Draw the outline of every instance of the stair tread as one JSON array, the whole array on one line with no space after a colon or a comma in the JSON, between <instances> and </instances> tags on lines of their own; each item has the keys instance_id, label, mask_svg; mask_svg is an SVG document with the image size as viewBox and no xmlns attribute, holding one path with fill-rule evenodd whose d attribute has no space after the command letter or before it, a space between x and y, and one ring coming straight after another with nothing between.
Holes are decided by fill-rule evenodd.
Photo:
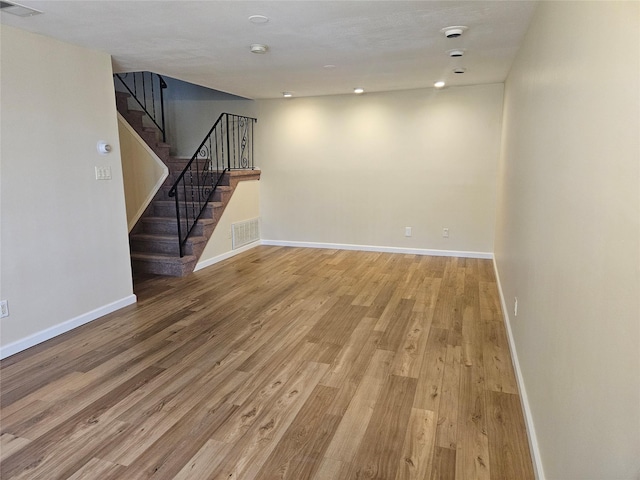
<instances>
[{"instance_id":1,"label":"stair tread","mask_svg":"<svg viewBox=\"0 0 640 480\"><path fill-rule=\"evenodd\" d=\"M177 242L178 238L177 235L154 234L152 233L137 233L135 234L131 234L131 239L142 240L146 240L164 242ZM206 237L202 236L198 236L192 235L186 240L195 243L206 241Z\"/></svg>"},{"instance_id":2,"label":"stair tread","mask_svg":"<svg viewBox=\"0 0 640 480\"><path fill-rule=\"evenodd\" d=\"M145 115L145 112L141 110L133 109L128 109L125 115L138 115L142 116Z\"/></svg>"},{"instance_id":3,"label":"stair tread","mask_svg":"<svg viewBox=\"0 0 640 480\"><path fill-rule=\"evenodd\" d=\"M154 204L158 204L161 206L167 206L169 205L174 206L175 204L175 200L154 200ZM208 203L210 204L214 207L219 207L223 205L223 202L215 201L209 201ZM192 205L198 202L179 202L182 204L187 203L188 205Z\"/></svg>"},{"instance_id":4,"label":"stair tread","mask_svg":"<svg viewBox=\"0 0 640 480\"><path fill-rule=\"evenodd\" d=\"M150 217L145 217L141 219L143 222L152 223L167 223L167 221L175 222L176 221L175 217L148 216ZM200 218L197 222L206 225L214 223L216 222L212 219L204 218Z\"/></svg>"},{"instance_id":5,"label":"stair tread","mask_svg":"<svg viewBox=\"0 0 640 480\"><path fill-rule=\"evenodd\" d=\"M180 257L176 254L149 253L137 252L132 252L131 255L132 259L137 260L155 261L159 262L170 263L180 263L182 264L191 262L196 260L196 257L193 255L187 255Z\"/></svg>"},{"instance_id":6,"label":"stair tread","mask_svg":"<svg viewBox=\"0 0 640 480\"><path fill-rule=\"evenodd\" d=\"M216 190L221 191L228 191L232 190L232 187L228 185L218 185L216 188ZM204 187L210 188L210 186L204 185L203 185L199 188L206 188ZM168 187L172 187L170 186L165 185L164 188ZM194 185L192 186L196 187L198 186Z\"/></svg>"}]
</instances>

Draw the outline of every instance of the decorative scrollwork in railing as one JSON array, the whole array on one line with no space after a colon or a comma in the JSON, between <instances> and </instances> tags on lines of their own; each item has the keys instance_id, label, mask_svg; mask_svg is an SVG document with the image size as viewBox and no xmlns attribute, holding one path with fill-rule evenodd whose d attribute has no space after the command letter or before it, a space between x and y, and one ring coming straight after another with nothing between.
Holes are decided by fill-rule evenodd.
<instances>
[{"instance_id":1,"label":"decorative scrollwork in railing","mask_svg":"<svg viewBox=\"0 0 640 480\"><path fill-rule=\"evenodd\" d=\"M166 142L166 134L164 110L164 89L168 88L165 81L160 75L146 71L144 72L136 72L117 74L113 76L120 81L116 83L116 90L119 85L125 88L126 90L138 104L153 123L160 131L162 135L162 141Z\"/></svg>"},{"instance_id":2,"label":"decorative scrollwork in railing","mask_svg":"<svg viewBox=\"0 0 640 480\"><path fill-rule=\"evenodd\" d=\"M175 198L180 256L184 256L184 245L196 226L198 220L215 193L216 189L221 183L226 172L235 169L253 169L253 127L257 119L224 113L217 120L171 188L169 196Z\"/></svg>"}]
</instances>

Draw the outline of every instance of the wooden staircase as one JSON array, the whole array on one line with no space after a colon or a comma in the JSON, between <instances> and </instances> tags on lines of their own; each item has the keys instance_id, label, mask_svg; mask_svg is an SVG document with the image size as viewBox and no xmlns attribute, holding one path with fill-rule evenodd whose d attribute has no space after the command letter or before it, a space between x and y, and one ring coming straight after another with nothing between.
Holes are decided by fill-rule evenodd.
<instances>
[{"instance_id":1,"label":"wooden staircase","mask_svg":"<svg viewBox=\"0 0 640 480\"><path fill-rule=\"evenodd\" d=\"M169 175L144 213L129 234L132 265L134 275L145 273L172 276L184 276L193 271L199 258L203 251L230 199L238 183L244 180L256 180L260 178L260 170L232 170L225 173L211 200L202 214L184 247L184 256L180 257L176 215L175 198L168 197L169 190L188 162L189 159L170 157L170 145L159 140L158 128L145 126L143 122L144 112L129 108L129 94L116 91L117 110L148 145L168 167Z\"/></svg>"}]
</instances>

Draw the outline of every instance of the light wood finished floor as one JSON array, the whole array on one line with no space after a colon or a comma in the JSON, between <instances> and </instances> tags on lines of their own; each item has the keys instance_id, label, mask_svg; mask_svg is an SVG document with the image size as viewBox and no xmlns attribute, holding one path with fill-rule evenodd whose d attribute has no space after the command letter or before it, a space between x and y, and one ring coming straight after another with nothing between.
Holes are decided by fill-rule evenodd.
<instances>
[{"instance_id":1,"label":"light wood finished floor","mask_svg":"<svg viewBox=\"0 0 640 480\"><path fill-rule=\"evenodd\" d=\"M15 479L294 479L369 479L402 480L408 479L523 480L533 479L529 449L491 262L483 260L330 250L259 247L182 279L148 278L135 285L140 302L1 362L1 479Z\"/></svg>"}]
</instances>

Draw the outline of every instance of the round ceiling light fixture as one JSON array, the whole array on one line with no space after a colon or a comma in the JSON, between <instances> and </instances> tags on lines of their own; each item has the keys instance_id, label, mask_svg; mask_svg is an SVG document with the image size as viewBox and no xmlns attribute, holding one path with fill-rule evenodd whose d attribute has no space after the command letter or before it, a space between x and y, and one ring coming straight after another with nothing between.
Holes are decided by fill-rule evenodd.
<instances>
[{"instance_id":1,"label":"round ceiling light fixture","mask_svg":"<svg viewBox=\"0 0 640 480\"><path fill-rule=\"evenodd\" d=\"M464 55L465 51L464 49L452 49L454 50L449 50L448 53L449 56L454 58L458 57L462 57Z\"/></svg>"},{"instance_id":2,"label":"round ceiling light fixture","mask_svg":"<svg viewBox=\"0 0 640 480\"><path fill-rule=\"evenodd\" d=\"M358 87L354 88L354 93L359 95L360 94L364 93L364 89L361 87Z\"/></svg>"},{"instance_id":3,"label":"round ceiling light fixture","mask_svg":"<svg viewBox=\"0 0 640 480\"><path fill-rule=\"evenodd\" d=\"M453 70L453 73L458 74L464 74L466 72L466 68L462 67L458 67Z\"/></svg>"},{"instance_id":4,"label":"round ceiling light fixture","mask_svg":"<svg viewBox=\"0 0 640 480\"><path fill-rule=\"evenodd\" d=\"M434 83L434 87L437 88L443 88L445 86L445 82L443 81L438 81Z\"/></svg>"},{"instance_id":5,"label":"round ceiling light fixture","mask_svg":"<svg viewBox=\"0 0 640 480\"><path fill-rule=\"evenodd\" d=\"M283 92L283 97L286 98L290 98L294 95L290 92Z\"/></svg>"},{"instance_id":6,"label":"round ceiling light fixture","mask_svg":"<svg viewBox=\"0 0 640 480\"><path fill-rule=\"evenodd\" d=\"M250 46L250 50L252 53L259 54L264 54L268 51L268 46L263 44L253 44Z\"/></svg>"},{"instance_id":7,"label":"round ceiling light fixture","mask_svg":"<svg viewBox=\"0 0 640 480\"><path fill-rule=\"evenodd\" d=\"M441 31L445 36L447 38L457 38L461 36L468 28L467 26L452 26L441 29Z\"/></svg>"},{"instance_id":8,"label":"round ceiling light fixture","mask_svg":"<svg viewBox=\"0 0 640 480\"><path fill-rule=\"evenodd\" d=\"M248 17L249 21L254 24L264 24L269 22L269 18L263 15L252 15Z\"/></svg>"}]
</instances>

